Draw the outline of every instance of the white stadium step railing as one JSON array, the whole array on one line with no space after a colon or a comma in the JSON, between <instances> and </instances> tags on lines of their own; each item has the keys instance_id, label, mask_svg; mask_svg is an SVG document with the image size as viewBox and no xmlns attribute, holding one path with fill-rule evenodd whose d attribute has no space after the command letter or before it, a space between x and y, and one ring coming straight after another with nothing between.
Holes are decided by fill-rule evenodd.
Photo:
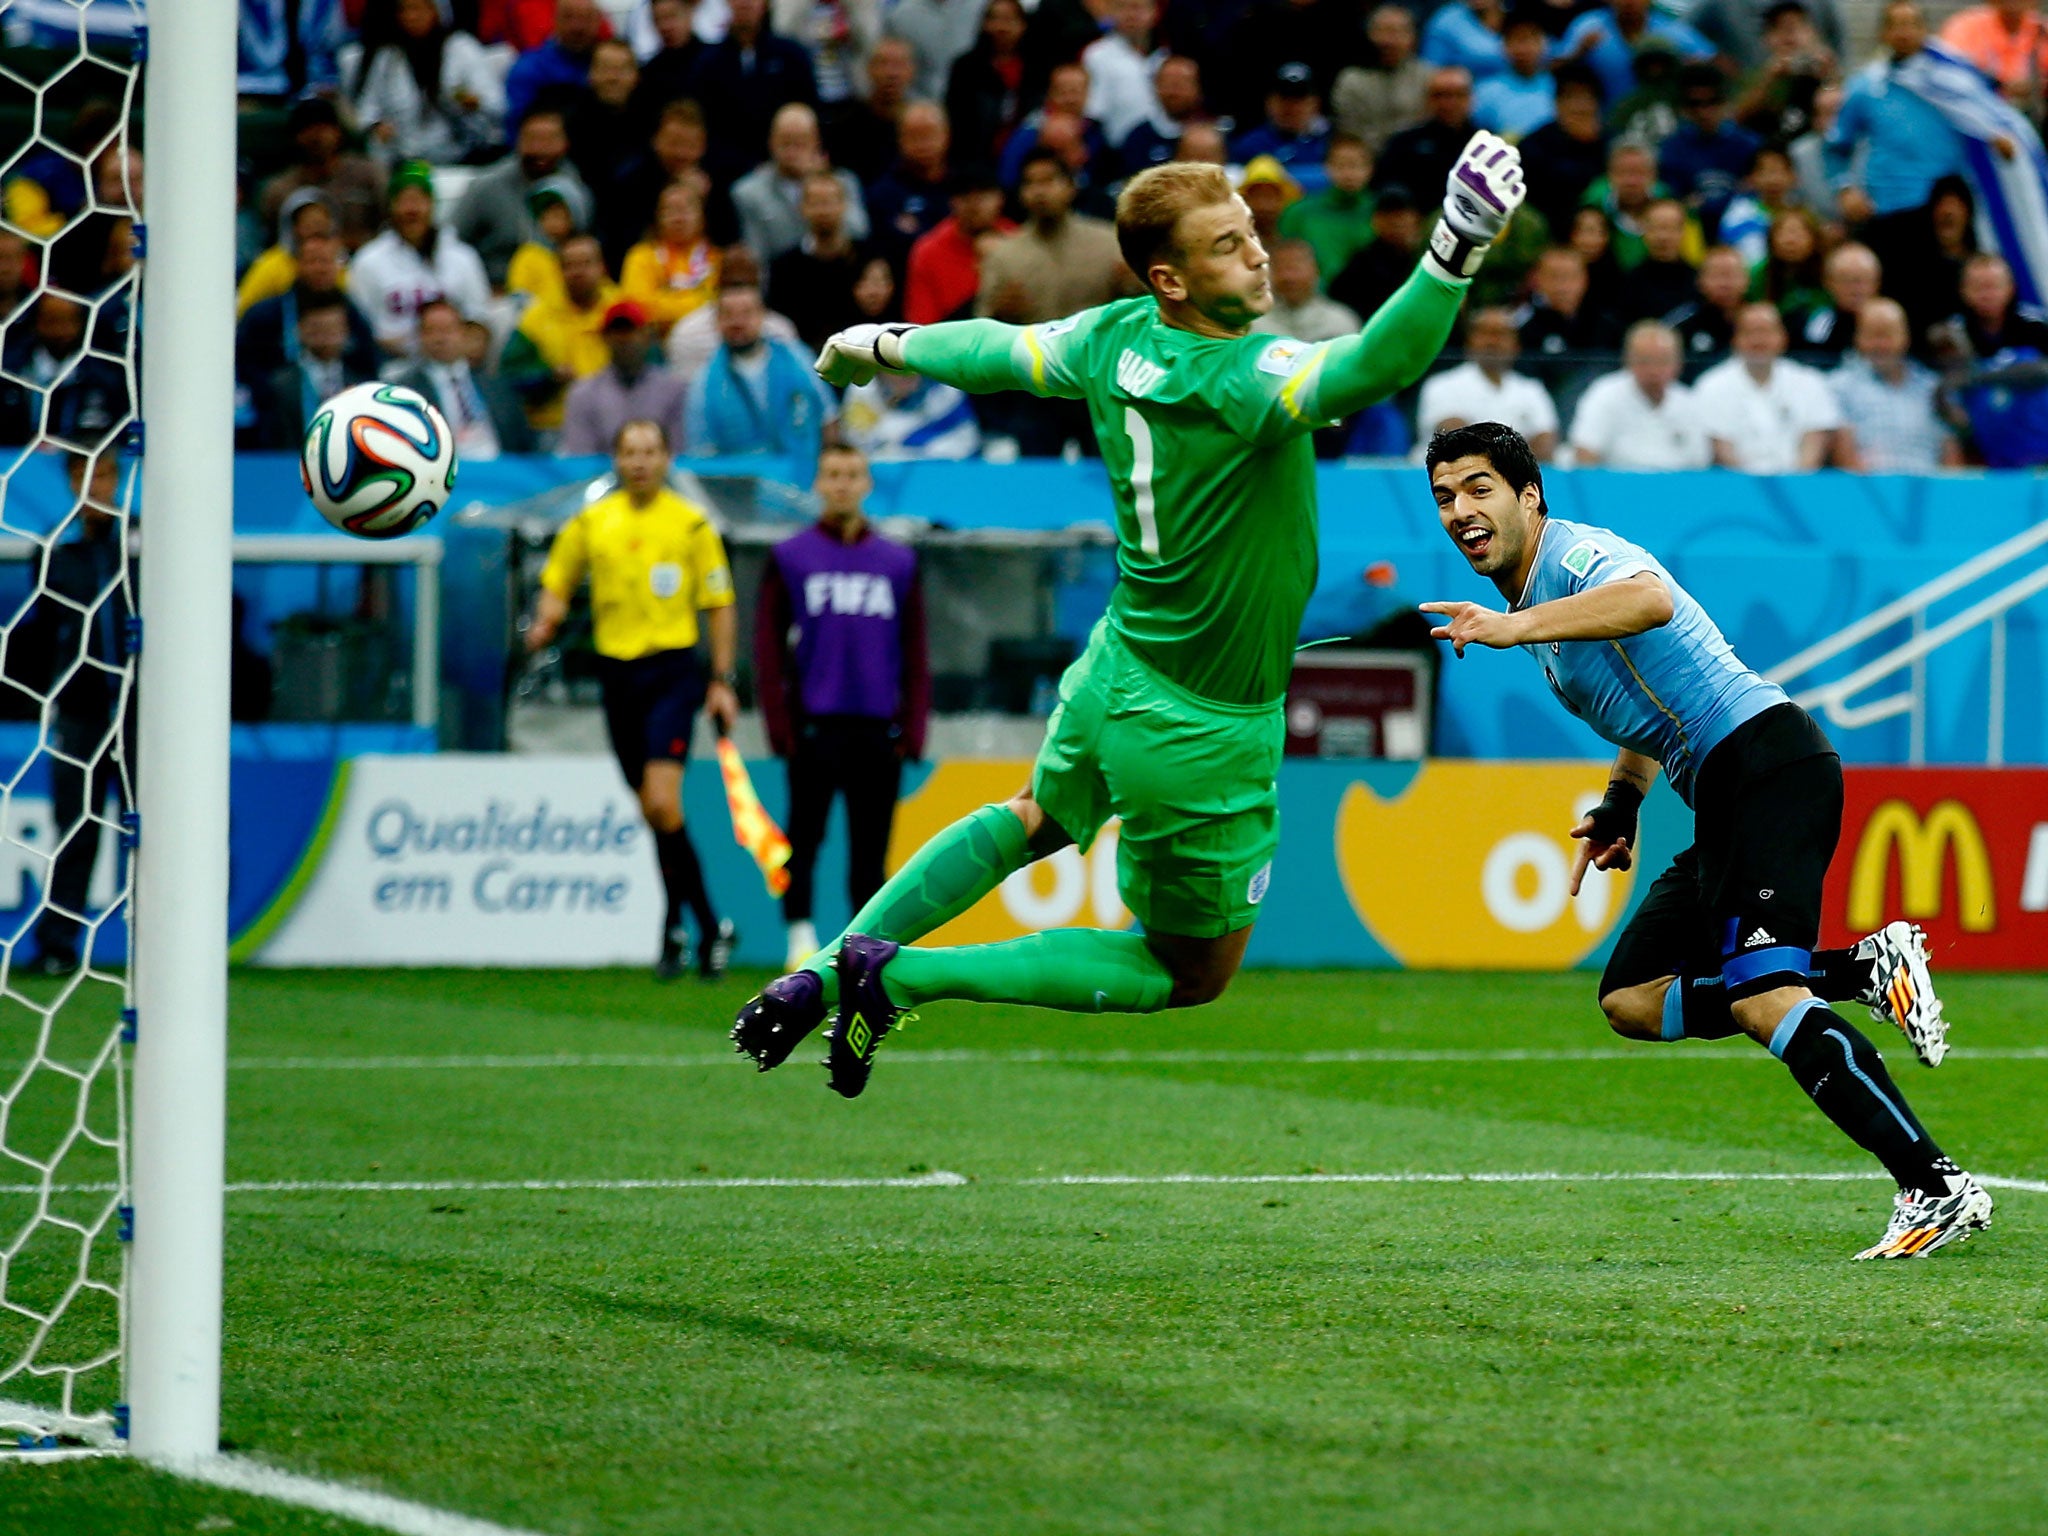
<instances>
[{"instance_id":1,"label":"white stadium step railing","mask_svg":"<svg viewBox=\"0 0 2048 1536\"><path fill-rule=\"evenodd\" d=\"M1857 729L1904 715L1909 719L1908 762L1917 767L1926 762L1927 656L1978 627L1989 627L1987 765L2002 766L2005 756L2007 669L2007 616L2012 609L2048 590L2048 520L1957 565L1772 668L1767 675L1793 692L1795 701L1844 730ZM1903 622L1911 626L1911 636L1839 678L1794 690L1794 683ZM1930 623L1930 611L1937 603L1995 578L2010 578L1951 615ZM1899 691L1860 703L1853 700L1901 672L1909 673L1907 685ZM2012 574L2031 557L2036 561L2021 574Z\"/></svg>"},{"instance_id":2,"label":"white stadium step railing","mask_svg":"<svg viewBox=\"0 0 2048 1536\"><path fill-rule=\"evenodd\" d=\"M416 574L412 621L411 699L413 724L433 727L439 720L440 569L446 548L439 537L419 536L384 543L342 539L322 534L280 534L276 535L235 535L231 544L235 565L370 565L411 566ZM0 537L0 562L29 562L38 558L43 546L35 540Z\"/></svg>"}]
</instances>

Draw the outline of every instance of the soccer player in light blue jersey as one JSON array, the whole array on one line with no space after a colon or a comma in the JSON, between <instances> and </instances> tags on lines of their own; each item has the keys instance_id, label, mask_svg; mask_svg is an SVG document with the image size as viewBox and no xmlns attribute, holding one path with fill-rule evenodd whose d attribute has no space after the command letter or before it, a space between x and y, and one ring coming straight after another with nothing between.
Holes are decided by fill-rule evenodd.
<instances>
[{"instance_id":1,"label":"soccer player in light blue jersey","mask_svg":"<svg viewBox=\"0 0 2048 1536\"><path fill-rule=\"evenodd\" d=\"M1570 886L1575 895L1588 868L1628 868L1635 853L1638 808L1660 769L1695 815L1695 840L1657 880L1619 940L1600 984L1601 1007L1618 1034L1642 1040L1714 1039L1745 1032L1782 1060L1817 1107L1894 1176L1900 1188L1886 1234L1857 1258L1921 1257L1989 1225L1993 1202L1983 1187L1940 1151L1893 1082L1877 1049L1828 1002L1858 1000L1898 1025L1929 1067L1946 1053L1946 1031L1918 929L1897 921L1850 949L1816 952L1824 879L1839 837L1843 800L1840 760L1817 724L1776 686L1744 665L1703 610L1649 553L1610 531L1549 516L1539 467L1525 439L1499 422L1439 431L1425 458L1442 525L1477 573L1490 578L1509 605L1505 612L1469 602L1424 603L1460 658L1469 646L1528 649L1560 702L1620 749L1605 798L1571 830L1582 843Z\"/></svg>"}]
</instances>

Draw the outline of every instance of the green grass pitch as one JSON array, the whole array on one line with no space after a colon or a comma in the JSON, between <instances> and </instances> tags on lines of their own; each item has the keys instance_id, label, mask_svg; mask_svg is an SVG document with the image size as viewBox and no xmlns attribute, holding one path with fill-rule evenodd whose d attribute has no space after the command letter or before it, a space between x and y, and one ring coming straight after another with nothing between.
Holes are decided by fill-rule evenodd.
<instances>
[{"instance_id":1,"label":"green grass pitch","mask_svg":"<svg viewBox=\"0 0 2048 1536\"><path fill-rule=\"evenodd\" d=\"M1209 1010L1130 1021L949 1005L890 1041L862 1101L828 1095L812 1047L766 1078L723 1058L728 1019L756 978L660 989L641 974L241 973L234 979L229 1176L239 1183L927 1178L910 1186L234 1191L228 1202L224 1436L274 1465L557 1536L789 1533L1643 1533L2048 1531L2048 1192L2005 1188L1992 1231L1924 1262L1851 1265L1889 1209L1883 1180L1769 1182L1717 1175L1864 1171L1866 1165L1762 1052L1744 1044L1626 1047L1605 1033L1586 977L1249 974ZM1927 1073L1893 1032L1871 1030L1925 1121L1966 1165L2013 1179L2048 1178L2048 977L1948 979L1957 1055ZM0 1530L18 1536L344 1532L346 1523L100 1461L0 1468ZM1161 1176L1557 1172L1558 1182L1156 1182ZM1065 1175L1138 1175L1155 1182L1059 1184ZM1683 1174L1662 1182L1591 1179L1631 1171Z\"/></svg>"}]
</instances>

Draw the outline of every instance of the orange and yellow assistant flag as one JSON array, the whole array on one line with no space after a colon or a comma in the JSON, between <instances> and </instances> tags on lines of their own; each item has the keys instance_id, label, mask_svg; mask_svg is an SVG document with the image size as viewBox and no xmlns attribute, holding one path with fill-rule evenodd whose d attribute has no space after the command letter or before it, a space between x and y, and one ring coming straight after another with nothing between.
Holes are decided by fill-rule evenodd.
<instances>
[{"instance_id":1,"label":"orange and yellow assistant flag","mask_svg":"<svg viewBox=\"0 0 2048 1536\"><path fill-rule=\"evenodd\" d=\"M780 898L790 885L787 867L792 848L785 833L763 807L737 745L723 733L717 740L717 753L736 842L749 853L760 870L769 893Z\"/></svg>"}]
</instances>

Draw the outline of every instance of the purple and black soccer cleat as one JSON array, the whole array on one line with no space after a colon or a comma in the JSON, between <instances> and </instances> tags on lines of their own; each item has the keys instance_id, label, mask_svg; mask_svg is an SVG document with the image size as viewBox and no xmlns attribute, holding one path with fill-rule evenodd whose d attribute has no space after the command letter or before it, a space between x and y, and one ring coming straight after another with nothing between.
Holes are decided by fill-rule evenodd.
<instances>
[{"instance_id":1,"label":"purple and black soccer cleat","mask_svg":"<svg viewBox=\"0 0 2048 1536\"><path fill-rule=\"evenodd\" d=\"M777 978L740 1009L731 1036L737 1050L754 1061L759 1071L766 1072L783 1063L802 1040L824 1020L825 1008L822 977L810 971L801 969Z\"/></svg>"},{"instance_id":2,"label":"purple and black soccer cleat","mask_svg":"<svg viewBox=\"0 0 2048 1536\"><path fill-rule=\"evenodd\" d=\"M839 1008L835 1024L827 1033L827 1070L831 1089L848 1099L857 1097L867 1085L876 1051L905 1011L889 999L882 980L884 969L900 950L898 943L862 935L847 935L835 960L839 982Z\"/></svg>"}]
</instances>

